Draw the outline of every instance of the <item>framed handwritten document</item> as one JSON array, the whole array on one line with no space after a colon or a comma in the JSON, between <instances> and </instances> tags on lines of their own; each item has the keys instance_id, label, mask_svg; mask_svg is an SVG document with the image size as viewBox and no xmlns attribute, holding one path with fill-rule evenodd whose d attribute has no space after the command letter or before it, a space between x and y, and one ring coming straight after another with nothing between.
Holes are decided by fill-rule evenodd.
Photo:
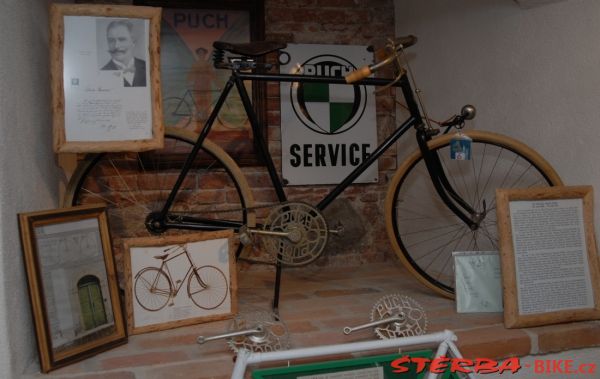
<instances>
[{"instance_id":1,"label":"framed handwritten document","mask_svg":"<svg viewBox=\"0 0 600 379\"><path fill-rule=\"evenodd\" d=\"M163 147L163 135L159 64L159 46L160 8L110 5L95 5L51 4L51 74L53 117L53 144L55 152L143 151Z\"/></svg>"},{"instance_id":2,"label":"framed handwritten document","mask_svg":"<svg viewBox=\"0 0 600 379\"><path fill-rule=\"evenodd\" d=\"M595 319L600 319L600 273L593 226L593 191L591 186L575 186L526 189L496 190L497 214L503 282L504 320L506 328L523 327Z\"/></svg>"}]
</instances>

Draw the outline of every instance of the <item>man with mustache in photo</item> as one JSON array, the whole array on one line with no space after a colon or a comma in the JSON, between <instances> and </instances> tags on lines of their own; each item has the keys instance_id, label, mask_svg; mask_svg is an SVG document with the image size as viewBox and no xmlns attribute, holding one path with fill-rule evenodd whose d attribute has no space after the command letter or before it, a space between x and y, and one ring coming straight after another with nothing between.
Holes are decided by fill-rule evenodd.
<instances>
[{"instance_id":1,"label":"man with mustache in photo","mask_svg":"<svg viewBox=\"0 0 600 379\"><path fill-rule=\"evenodd\" d=\"M107 34L108 50L112 58L107 64L102 67L102 70L121 70L125 87L146 87L146 63L144 60L134 57L133 52L136 42L133 36L133 24L128 20L115 20L110 23L107 28Z\"/></svg>"}]
</instances>

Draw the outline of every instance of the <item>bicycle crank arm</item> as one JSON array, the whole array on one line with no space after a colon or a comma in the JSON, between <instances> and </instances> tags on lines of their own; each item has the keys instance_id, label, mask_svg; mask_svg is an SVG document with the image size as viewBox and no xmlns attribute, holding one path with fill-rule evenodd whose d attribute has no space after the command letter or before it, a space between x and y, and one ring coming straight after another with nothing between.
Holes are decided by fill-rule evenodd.
<instances>
[{"instance_id":1,"label":"bicycle crank arm","mask_svg":"<svg viewBox=\"0 0 600 379\"><path fill-rule=\"evenodd\" d=\"M406 318L400 315L391 317L387 318L364 324L354 327L344 327L343 333L347 335L355 331L363 330L368 328L378 326L384 324L395 322L404 322Z\"/></svg>"},{"instance_id":2,"label":"bicycle crank arm","mask_svg":"<svg viewBox=\"0 0 600 379\"><path fill-rule=\"evenodd\" d=\"M255 328L237 331L208 337L202 336L197 337L197 344L203 344L207 342L221 339L225 339L240 336L260 334L264 332L264 329L262 325L260 325Z\"/></svg>"}]
</instances>

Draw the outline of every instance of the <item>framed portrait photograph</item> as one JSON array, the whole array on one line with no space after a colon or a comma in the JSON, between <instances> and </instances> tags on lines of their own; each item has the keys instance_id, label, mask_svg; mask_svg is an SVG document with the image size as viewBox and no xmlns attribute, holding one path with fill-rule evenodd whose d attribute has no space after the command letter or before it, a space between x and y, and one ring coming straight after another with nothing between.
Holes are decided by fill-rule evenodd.
<instances>
[{"instance_id":1,"label":"framed portrait photograph","mask_svg":"<svg viewBox=\"0 0 600 379\"><path fill-rule=\"evenodd\" d=\"M121 151L143 151L162 147L164 131L162 120L159 65L159 44L160 8L110 5L64 4L52 4L50 12L51 38L51 72L54 150L59 153Z\"/></svg>"},{"instance_id":2,"label":"framed portrait photograph","mask_svg":"<svg viewBox=\"0 0 600 379\"><path fill-rule=\"evenodd\" d=\"M125 269L127 321L129 334L136 334L219 320L232 317L237 312L237 281L232 231L215 231L163 237L150 237L126 239L124 243L125 252L124 263Z\"/></svg>"},{"instance_id":3,"label":"framed portrait photograph","mask_svg":"<svg viewBox=\"0 0 600 379\"><path fill-rule=\"evenodd\" d=\"M121 306L105 211L104 207L95 205L19 214L20 231L39 353L41 370L47 372L126 342L127 338L124 317Z\"/></svg>"},{"instance_id":4,"label":"framed portrait photograph","mask_svg":"<svg viewBox=\"0 0 600 379\"><path fill-rule=\"evenodd\" d=\"M600 273L593 222L593 191L591 186L572 186L523 189L498 189L496 193L498 225L502 274L505 326L509 328L534 326L566 322L600 319Z\"/></svg>"},{"instance_id":5,"label":"framed portrait photograph","mask_svg":"<svg viewBox=\"0 0 600 379\"><path fill-rule=\"evenodd\" d=\"M225 69L216 69L213 65L213 41L241 43L264 39L264 9L263 0L239 0L205 1L201 2L181 0L134 0L134 4L157 6L163 7L160 39L161 55L161 80L163 103L163 115L165 126L182 128L196 132L200 132L214 107L230 75L230 71ZM251 125L235 87L230 93L214 122L208 137L222 147L241 165L259 165L252 140ZM252 95L252 102L260 123L266 120L265 84L245 82L246 88Z\"/></svg>"}]
</instances>

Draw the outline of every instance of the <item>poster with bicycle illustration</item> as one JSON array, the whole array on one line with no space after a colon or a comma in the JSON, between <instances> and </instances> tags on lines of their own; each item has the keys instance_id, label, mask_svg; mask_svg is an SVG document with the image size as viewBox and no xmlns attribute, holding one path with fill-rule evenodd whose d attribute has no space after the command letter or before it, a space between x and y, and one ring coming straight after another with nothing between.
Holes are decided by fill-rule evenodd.
<instances>
[{"instance_id":1,"label":"poster with bicycle illustration","mask_svg":"<svg viewBox=\"0 0 600 379\"><path fill-rule=\"evenodd\" d=\"M231 245L233 232L229 231L195 233L176 236L140 238L129 239L124 242L125 252L126 301L128 328L130 334L135 334L166 329L229 318L236 312L237 306L236 296L237 288L235 262Z\"/></svg>"},{"instance_id":2,"label":"poster with bicycle illustration","mask_svg":"<svg viewBox=\"0 0 600 379\"><path fill-rule=\"evenodd\" d=\"M158 6L162 7L161 42L161 81L163 101L163 118L166 127L182 128L198 133L203 127L215 105L229 77L229 70L215 69L212 58L214 41L222 41L234 43L243 43L261 39L264 33L262 0L205 2L199 7L197 3L190 1L138 0L135 4ZM213 124L209 138L223 147L229 154L247 164L255 164L256 159L251 138L251 126L239 96L235 88L230 93ZM259 92L263 86L246 82L248 92L253 94L253 103L260 119L264 118L264 106Z\"/></svg>"}]
</instances>

